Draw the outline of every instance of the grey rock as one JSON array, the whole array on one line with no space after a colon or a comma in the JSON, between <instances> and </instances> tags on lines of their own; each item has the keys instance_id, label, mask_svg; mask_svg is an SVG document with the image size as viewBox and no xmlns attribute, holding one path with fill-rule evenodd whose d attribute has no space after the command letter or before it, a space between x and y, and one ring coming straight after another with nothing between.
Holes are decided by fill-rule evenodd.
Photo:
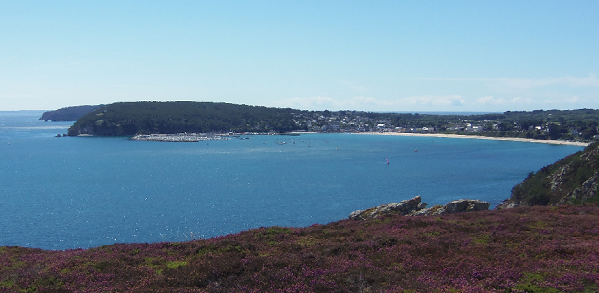
<instances>
[{"instance_id":1,"label":"grey rock","mask_svg":"<svg viewBox=\"0 0 599 293\"><path fill-rule=\"evenodd\" d=\"M497 210L514 208L520 206L518 203L510 199L507 200L499 204L494 208Z\"/></svg>"},{"instance_id":2,"label":"grey rock","mask_svg":"<svg viewBox=\"0 0 599 293\"><path fill-rule=\"evenodd\" d=\"M582 185L574 190L566 196L562 198L559 204L563 204L573 200L583 201L583 202L595 197L599 188L599 171L591 177L581 184Z\"/></svg>"},{"instance_id":3,"label":"grey rock","mask_svg":"<svg viewBox=\"0 0 599 293\"><path fill-rule=\"evenodd\" d=\"M561 187L564 183L564 177L568 172L570 169L570 165L565 165L561 167L553 174L549 178L551 186L551 190L552 192L556 192L561 191Z\"/></svg>"},{"instance_id":4,"label":"grey rock","mask_svg":"<svg viewBox=\"0 0 599 293\"><path fill-rule=\"evenodd\" d=\"M425 203L421 203L421 196L417 196L409 200L405 200L398 203L393 203L385 204L375 207L364 210L359 210L352 212L349 216L350 219L361 220L376 218L381 215L394 214L407 215L416 211L423 209L427 205Z\"/></svg>"},{"instance_id":5,"label":"grey rock","mask_svg":"<svg viewBox=\"0 0 599 293\"><path fill-rule=\"evenodd\" d=\"M349 218L352 219L356 219L360 217L360 214L364 211L362 210L357 210L350 213Z\"/></svg>"},{"instance_id":6,"label":"grey rock","mask_svg":"<svg viewBox=\"0 0 599 293\"><path fill-rule=\"evenodd\" d=\"M450 202L444 206L437 205L426 209L427 203L421 203L421 196L417 196L411 199L403 201L399 203L393 203L385 204L364 210L356 210L349 215L349 219L361 220L377 218L382 215L395 214L410 216L418 216L435 215L450 214L464 212L488 210L490 205L488 202L477 200L464 199Z\"/></svg>"},{"instance_id":7,"label":"grey rock","mask_svg":"<svg viewBox=\"0 0 599 293\"><path fill-rule=\"evenodd\" d=\"M451 214L456 213L471 211L475 211L488 210L490 203L478 200L474 200L462 199L463 200L458 200L450 202L451 203L446 204L447 213Z\"/></svg>"},{"instance_id":8,"label":"grey rock","mask_svg":"<svg viewBox=\"0 0 599 293\"><path fill-rule=\"evenodd\" d=\"M437 205L427 209L423 209L413 213L409 216L429 216L436 215L451 214L465 212L477 211L488 210L490 203L478 200L463 199L450 202L444 206Z\"/></svg>"}]
</instances>

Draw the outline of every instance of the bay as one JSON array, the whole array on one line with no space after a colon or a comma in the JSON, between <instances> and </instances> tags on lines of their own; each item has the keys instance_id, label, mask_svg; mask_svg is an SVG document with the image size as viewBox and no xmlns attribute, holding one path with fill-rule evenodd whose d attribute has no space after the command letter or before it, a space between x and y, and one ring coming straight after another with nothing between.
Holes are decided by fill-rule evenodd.
<instances>
[{"instance_id":1,"label":"bay","mask_svg":"<svg viewBox=\"0 0 599 293\"><path fill-rule=\"evenodd\" d=\"M303 134L299 136L245 136L241 139L192 143L174 143L133 141L126 137L53 137L66 132L72 122L39 122L42 111L0 112L0 246L13 245L51 249L85 248L117 243L178 241L219 236L265 226L281 226L302 227L345 219L353 211L391 202L397 202L420 195L428 205L443 204L453 200L465 198L487 200L493 207L509 197L511 189L531 172L582 149L583 147L489 140L342 134Z\"/></svg>"}]
</instances>

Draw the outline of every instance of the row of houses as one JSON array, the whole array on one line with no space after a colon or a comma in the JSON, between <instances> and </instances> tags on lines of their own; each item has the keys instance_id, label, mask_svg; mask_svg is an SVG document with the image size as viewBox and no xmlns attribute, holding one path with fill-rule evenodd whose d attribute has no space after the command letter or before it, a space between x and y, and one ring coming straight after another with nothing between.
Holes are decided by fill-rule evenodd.
<instances>
[{"instance_id":1,"label":"row of houses","mask_svg":"<svg viewBox=\"0 0 599 293\"><path fill-rule=\"evenodd\" d=\"M515 122L502 122L486 120L482 121L463 121L455 123L448 123L444 125L436 127L429 126L423 127L418 127L407 125L395 125L389 120L376 120L368 117L356 115L352 112L347 114L330 112L327 117L320 113L313 113L311 116L304 113L295 115L295 123L303 127L308 131L319 132L403 132L430 133L447 131L454 132L470 132L474 133L488 131L522 131L535 132L541 134L546 134L550 131L551 125L555 125L555 122L549 123L542 125L533 125L519 124ZM582 135L574 127L566 131L575 137Z\"/></svg>"}]
</instances>

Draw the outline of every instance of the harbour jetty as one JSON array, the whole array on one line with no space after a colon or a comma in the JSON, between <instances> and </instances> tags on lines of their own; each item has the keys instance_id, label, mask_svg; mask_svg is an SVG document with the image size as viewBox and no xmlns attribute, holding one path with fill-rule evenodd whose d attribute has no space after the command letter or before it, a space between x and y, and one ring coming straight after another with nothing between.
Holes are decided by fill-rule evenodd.
<instances>
[{"instance_id":1,"label":"harbour jetty","mask_svg":"<svg viewBox=\"0 0 599 293\"><path fill-rule=\"evenodd\" d=\"M148 141L171 142L194 142L214 140L231 140L228 136L217 134L193 133L180 133L176 134L154 134L144 135L140 134L136 135L131 138L132 140L143 141Z\"/></svg>"}]
</instances>

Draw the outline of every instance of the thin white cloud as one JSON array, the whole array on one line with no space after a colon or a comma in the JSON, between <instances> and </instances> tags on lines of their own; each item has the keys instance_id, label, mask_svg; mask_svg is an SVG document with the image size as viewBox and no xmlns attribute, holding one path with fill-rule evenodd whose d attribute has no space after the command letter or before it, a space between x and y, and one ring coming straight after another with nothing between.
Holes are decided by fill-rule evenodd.
<instances>
[{"instance_id":1,"label":"thin white cloud","mask_svg":"<svg viewBox=\"0 0 599 293\"><path fill-rule=\"evenodd\" d=\"M572 87L599 87L599 78L594 74L589 74L589 77L570 77L548 78L420 78L423 80L457 81L480 81L485 82L492 87L505 87L519 89L529 89L549 86L552 85L564 85Z\"/></svg>"},{"instance_id":2,"label":"thin white cloud","mask_svg":"<svg viewBox=\"0 0 599 293\"><path fill-rule=\"evenodd\" d=\"M462 97L458 95L441 96L423 95L425 96L413 96L408 98L402 99L397 100L398 103L404 105L406 104L411 105L418 105L429 106L427 105L436 106L459 106L463 105L465 101Z\"/></svg>"},{"instance_id":3,"label":"thin white cloud","mask_svg":"<svg viewBox=\"0 0 599 293\"><path fill-rule=\"evenodd\" d=\"M569 98L553 99L547 99L543 100L543 103L548 104L563 104L561 105L567 104L571 104L576 105L580 104L585 101L583 100L581 100L578 96L574 96Z\"/></svg>"},{"instance_id":4,"label":"thin white cloud","mask_svg":"<svg viewBox=\"0 0 599 293\"><path fill-rule=\"evenodd\" d=\"M596 75L592 74L587 77L583 78L572 77L552 78L533 79L517 78L510 78L490 79L489 81L493 83L497 86L506 86L511 88L522 89L529 89L549 86L554 85L564 85L572 87L599 87L599 79Z\"/></svg>"},{"instance_id":5,"label":"thin white cloud","mask_svg":"<svg viewBox=\"0 0 599 293\"><path fill-rule=\"evenodd\" d=\"M487 97L483 97L476 100L477 103L487 105L502 105L506 104L506 101L504 99L500 98L496 99L492 96L485 96Z\"/></svg>"},{"instance_id":6,"label":"thin white cloud","mask_svg":"<svg viewBox=\"0 0 599 293\"><path fill-rule=\"evenodd\" d=\"M381 100L371 97L358 96L350 99L342 100L335 99L328 97L318 97L292 98L276 101L273 106L306 109L325 109L334 110L349 109L364 110L387 111L395 111L408 108L411 109L427 107L438 108L452 106L462 106L465 102L463 98L459 95L437 96L426 95L424 96L415 96L392 100Z\"/></svg>"},{"instance_id":7,"label":"thin white cloud","mask_svg":"<svg viewBox=\"0 0 599 293\"><path fill-rule=\"evenodd\" d=\"M351 90L354 91L360 92L364 92L368 90L365 86L351 82L347 81L339 81L339 83Z\"/></svg>"},{"instance_id":8,"label":"thin white cloud","mask_svg":"<svg viewBox=\"0 0 599 293\"><path fill-rule=\"evenodd\" d=\"M525 99L520 97L516 97L512 99L508 100L506 100L502 98L495 98L492 96L487 96L480 98L475 101L477 104L488 105L515 105L532 104L533 100L529 98Z\"/></svg>"},{"instance_id":9,"label":"thin white cloud","mask_svg":"<svg viewBox=\"0 0 599 293\"><path fill-rule=\"evenodd\" d=\"M284 107L304 109L318 109L331 108L336 106L339 102L331 98L327 97L321 97L317 97L295 98L290 98L277 101L274 102L273 106L278 107Z\"/></svg>"}]
</instances>

